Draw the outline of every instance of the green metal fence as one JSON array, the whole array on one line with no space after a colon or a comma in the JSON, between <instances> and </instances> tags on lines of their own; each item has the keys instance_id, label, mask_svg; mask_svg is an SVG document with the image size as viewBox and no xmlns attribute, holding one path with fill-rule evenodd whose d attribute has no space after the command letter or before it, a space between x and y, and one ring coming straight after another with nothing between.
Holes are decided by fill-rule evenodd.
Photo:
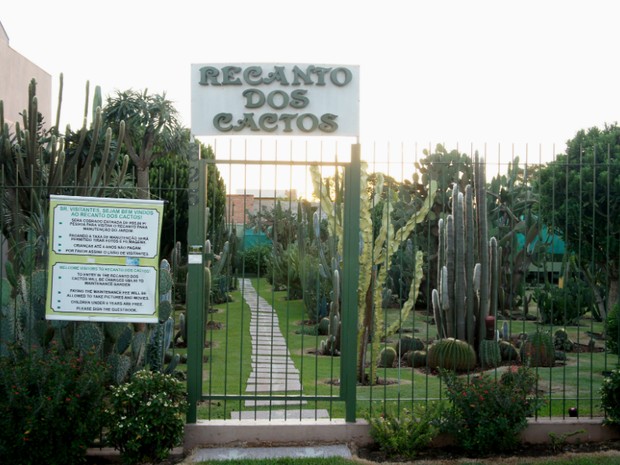
<instances>
[{"instance_id":1,"label":"green metal fence","mask_svg":"<svg viewBox=\"0 0 620 465\"><path fill-rule=\"evenodd\" d=\"M151 187L151 196L166 199L165 211L170 214L166 254L174 272L176 339L168 349L188 358L178 371L186 374L191 405L187 419L265 419L344 418L350 422L382 410L389 403L403 408L443 398L443 387L428 349L440 338L467 338L468 312L452 312L450 303L462 295L486 311L474 315L473 346L477 354L475 364L461 371L465 377L485 372L495 377L519 364L530 364L538 376L538 389L548 401L538 416L564 417L570 407L577 407L581 416L601 416L599 388L605 373L617 367L620 330L612 304L617 301L620 230L617 207L620 156L614 146L582 146L565 156L556 147L487 147L447 150L440 146L349 144L307 144L247 141L240 148L213 144L214 159L201 158L197 146L190 156L187 184L179 172L161 175ZM6 265L33 246L45 251L45 228L33 219L41 218L37 195L25 202L13 193L44 192L42 183L17 185L3 166L0 219L3 232L0 291L7 291ZM474 263L488 260L487 300L482 305L481 288L467 277ZM43 233L39 239L29 234L17 235L17 243L7 241L14 224L13 208L19 204L25 220L20 227ZM270 241L242 249L244 231L261 231ZM214 206L219 175L229 194L223 211ZM495 342L501 349L499 362L481 353L482 340ZM477 180L484 180L485 192L479 192L468 220L468 183L475 198ZM99 192L101 196L134 196L131 182L119 189ZM188 218L187 233L178 216L186 210ZM471 239L464 233L471 220L475 234ZM495 316L488 329L482 324L485 316ZM5 332L8 323L3 309L0 324ZM474 262L466 262L470 250L474 250ZM37 264L44 265L44 254L39 254ZM531 345L537 339L543 353ZM482 163L476 169L477 152Z\"/></svg>"}]
</instances>

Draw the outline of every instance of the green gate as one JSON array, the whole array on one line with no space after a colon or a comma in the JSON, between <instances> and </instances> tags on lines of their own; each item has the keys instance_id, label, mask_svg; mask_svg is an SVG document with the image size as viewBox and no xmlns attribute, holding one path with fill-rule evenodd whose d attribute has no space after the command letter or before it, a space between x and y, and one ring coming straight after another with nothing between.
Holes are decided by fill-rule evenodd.
<instances>
[{"instance_id":1,"label":"green gate","mask_svg":"<svg viewBox=\"0 0 620 465\"><path fill-rule=\"evenodd\" d=\"M352 145L350 162L325 162L205 160L201 158L197 143L190 158L189 180L188 278L187 282L188 356L187 370L189 406L187 421L194 424L198 418L254 418L314 418L328 406L330 417L340 408L347 422L356 422L356 396L357 297L360 200L360 145ZM321 355L320 325L305 325L302 303L287 298L287 291L266 285L260 261L270 259L269 247L274 251L277 245L244 251L242 263L228 266L225 273L215 267L229 250L212 251L206 241L208 218L207 201L208 191L207 168L209 163L224 165L241 164L254 173L264 166L301 166L318 165L344 168L344 193L341 304L340 357ZM218 305L211 305L210 287L222 280L226 283L225 296L229 287L233 296ZM258 267L246 273L246 266L258 260ZM248 206L245 202L250 196L244 195L244 223ZM288 212L292 212L292 202L289 197ZM258 212L262 211L259 198ZM233 208L228 204L228 215ZM303 406L314 407L307 411Z\"/></svg>"}]
</instances>

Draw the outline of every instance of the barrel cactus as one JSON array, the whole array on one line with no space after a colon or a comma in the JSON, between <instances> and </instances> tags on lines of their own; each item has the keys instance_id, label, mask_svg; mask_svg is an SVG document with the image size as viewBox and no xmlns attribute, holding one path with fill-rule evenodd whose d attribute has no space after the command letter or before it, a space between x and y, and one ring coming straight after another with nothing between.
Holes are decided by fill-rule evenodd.
<instances>
[{"instance_id":1,"label":"barrel cactus","mask_svg":"<svg viewBox=\"0 0 620 465\"><path fill-rule=\"evenodd\" d=\"M382 349L379 355L379 360L378 358L377 366L381 368L387 368L394 367L397 357L396 350L392 347L389 346Z\"/></svg>"},{"instance_id":2,"label":"barrel cactus","mask_svg":"<svg viewBox=\"0 0 620 465\"><path fill-rule=\"evenodd\" d=\"M438 340L429 346L427 352L427 356L428 366L432 368L448 369L458 371L466 371L473 370L476 364L476 353L472 346L465 341L453 338L445 338Z\"/></svg>"},{"instance_id":3,"label":"barrel cactus","mask_svg":"<svg viewBox=\"0 0 620 465\"><path fill-rule=\"evenodd\" d=\"M410 351L405 354L405 361L407 365L416 368L425 367L427 363L427 352L424 350L417 350L413 351Z\"/></svg>"},{"instance_id":4,"label":"barrel cactus","mask_svg":"<svg viewBox=\"0 0 620 465\"><path fill-rule=\"evenodd\" d=\"M408 336L402 336L399 340L395 345L395 349L401 356L411 351L417 351L425 349L425 344L420 338Z\"/></svg>"},{"instance_id":5,"label":"barrel cactus","mask_svg":"<svg viewBox=\"0 0 620 465\"><path fill-rule=\"evenodd\" d=\"M520 362L521 358L518 350L513 344L508 341L504 340L500 340L498 344L499 346L501 357L503 361L514 362Z\"/></svg>"}]
</instances>

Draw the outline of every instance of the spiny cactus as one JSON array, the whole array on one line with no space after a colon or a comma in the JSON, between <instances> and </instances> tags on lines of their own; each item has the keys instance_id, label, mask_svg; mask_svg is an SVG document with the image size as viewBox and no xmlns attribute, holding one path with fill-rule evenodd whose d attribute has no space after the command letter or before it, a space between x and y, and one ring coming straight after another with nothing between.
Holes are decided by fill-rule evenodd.
<instances>
[{"instance_id":1,"label":"spiny cactus","mask_svg":"<svg viewBox=\"0 0 620 465\"><path fill-rule=\"evenodd\" d=\"M555 349L552 337L549 332L541 331L536 332L528 335L527 339L523 343L521 349L521 355L523 362L532 367L552 367L555 362Z\"/></svg>"},{"instance_id":2,"label":"spiny cactus","mask_svg":"<svg viewBox=\"0 0 620 465\"><path fill-rule=\"evenodd\" d=\"M423 350L413 350L415 351L410 351L406 353L404 357L405 359L405 363L409 366L414 368L425 367L427 363L427 351Z\"/></svg>"},{"instance_id":3,"label":"spiny cactus","mask_svg":"<svg viewBox=\"0 0 620 465\"><path fill-rule=\"evenodd\" d=\"M452 200L452 213L439 221L439 261L438 278L439 288L432 291L432 305L439 338L455 338L466 342L472 347L481 347L481 341L485 339L487 326L497 311L498 276L499 256L497 241L494 237L488 240L488 221L486 211L486 198L484 164L476 155L475 163L476 177L475 191L471 185L467 185L464 194L459 191L457 183L453 185ZM491 339L495 339L494 320L493 325L489 332Z\"/></svg>"},{"instance_id":4,"label":"spiny cactus","mask_svg":"<svg viewBox=\"0 0 620 465\"><path fill-rule=\"evenodd\" d=\"M113 383L117 385L122 384L129 376L132 364L132 359L128 356L113 352L109 354L107 359L110 370L110 377Z\"/></svg>"},{"instance_id":5,"label":"spiny cactus","mask_svg":"<svg viewBox=\"0 0 620 465\"><path fill-rule=\"evenodd\" d=\"M129 159L127 154L120 163L121 144L115 144L115 140L122 140L124 136L124 124L120 125L116 138L110 129L104 128L100 107L95 109L93 122L88 128L86 117L81 129L75 134L68 127L64 137L60 133L58 122L48 130L40 124L36 91L36 82L33 78L28 89L28 108L23 110L21 123L17 122L13 129L7 124L0 124L0 165L4 178L2 205L3 223L3 234L12 246L12 267L15 275L30 275L33 270L41 268L46 264L47 244L39 239L47 233L47 220L50 194L90 196L106 196L115 197L119 188L125 180ZM88 108L88 84L85 107ZM59 115L62 98L59 98ZM0 114L0 121L4 121L4 116Z\"/></svg>"},{"instance_id":6,"label":"spiny cactus","mask_svg":"<svg viewBox=\"0 0 620 465\"><path fill-rule=\"evenodd\" d=\"M432 368L438 368L459 371L469 371L474 369L476 364L476 353L472 346L465 341L453 338L444 338L436 341L428 347L427 354L428 366Z\"/></svg>"},{"instance_id":7,"label":"spiny cactus","mask_svg":"<svg viewBox=\"0 0 620 465\"><path fill-rule=\"evenodd\" d=\"M502 360L499 343L494 340L484 339L480 341L478 356L479 354L480 363L483 369L494 368L500 365Z\"/></svg>"},{"instance_id":8,"label":"spiny cactus","mask_svg":"<svg viewBox=\"0 0 620 465\"><path fill-rule=\"evenodd\" d=\"M518 349L511 343L505 340L500 340L498 344L499 345L501 357L503 361L514 362L520 362L521 358Z\"/></svg>"},{"instance_id":9,"label":"spiny cactus","mask_svg":"<svg viewBox=\"0 0 620 465\"><path fill-rule=\"evenodd\" d=\"M387 346L381 350L377 363L377 367L382 368L390 368L394 366L397 359L397 354L395 349L391 346Z\"/></svg>"},{"instance_id":10,"label":"spiny cactus","mask_svg":"<svg viewBox=\"0 0 620 465\"><path fill-rule=\"evenodd\" d=\"M97 353L101 351L103 344L104 337L103 332L100 327L93 323L83 323L78 325L75 335L75 347L82 353L88 353L90 352Z\"/></svg>"},{"instance_id":11,"label":"spiny cactus","mask_svg":"<svg viewBox=\"0 0 620 465\"><path fill-rule=\"evenodd\" d=\"M324 355L339 355L340 353L341 322L340 317L340 279L338 270L336 268L332 273L333 284L332 289L332 300L330 304L330 309L328 318L329 322L328 331L328 336L325 342L326 342Z\"/></svg>"},{"instance_id":12,"label":"spiny cactus","mask_svg":"<svg viewBox=\"0 0 620 465\"><path fill-rule=\"evenodd\" d=\"M554 346L556 350L564 352L570 352L574 349L574 345L573 341L571 341L567 332L565 328L559 328L554 334Z\"/></svg>"},{"instance_id":13,"label":"spiny cactus","mask_svg":"<svg viewBox=\"0 0 620 465\"><path fill-rule=\"evenodd\" d=\"M360 178L361 189L360 196L360 252L359 256L360 268L357 298L358 322L358 339L357 378L360 383L374 382L376 363L369 363L370 353L378 354L381 338L395 333L412 309L423 276L421 251L416 254L416 269L409 296L410 300L402 307L400 318L396 318L394 324L387 327L382 326L381 289L385 283L392 260L401 243L407 240L418 224L423 221L433 204L438 184L432 180L428 190L429 194L421 206L400 229L395 230L390 217L394 202L384 202L384 209L376 237L371 214L372 207L377 204L367 193L373 190L377 199L381 198L384 182L382 174L377 172L376 182L369 186L369 179L367 163L361 161ZM333 183L327 183L323 180L318 166L310 166L315 196L320 200L321 208L328 219L327 223L329 236L335 239L335 254L332 258L337 259L339 267L344 244L343 237L344 216L340 174L337 170ZM334 267L328 267L323 264L322 271L326 272ZM366 366L370 366L370 374L366 373Z\"/></svg>"},{"instance_id":14,"label":"spiny cactus","mask_svg":"<svg viewBox=\"0 0 620 465\"><path fill-rule=\"evenodd\" d=\"M318 334L321 335L327 335L329 332L330 321L328 317L323 317L320 321L318 325Z\"/></svg>"},{"instance_id":15,"label":"spiny cactus","mask_svg":"<svg viewBox=\"0 0 620 465\"><path fill-rule=\"evenodd\" d=\"M425 350L425 344L420 338L408 336L402 336L399 340L395 345L395 348L398 354L402 357L406 353L412 351L421 350Z\"/></svg>"}]
</instances>

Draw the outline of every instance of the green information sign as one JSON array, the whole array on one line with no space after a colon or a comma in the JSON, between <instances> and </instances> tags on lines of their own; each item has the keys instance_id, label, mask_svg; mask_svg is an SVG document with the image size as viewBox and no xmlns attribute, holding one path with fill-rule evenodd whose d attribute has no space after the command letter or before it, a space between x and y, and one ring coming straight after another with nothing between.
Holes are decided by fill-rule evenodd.
<instances>
[{"instance_id":1,"label":"green information sign","mask_svg":"<svg viewBox=\"0 0 620 465\"><path fill-rule=\"evenodd\" d=\"M50 234L46 318L52 320L99 321L115 321L153 323L157 321L159 274L159 251L164 201L62 196L50 196Z\"/></svg>"}]
</instances>

